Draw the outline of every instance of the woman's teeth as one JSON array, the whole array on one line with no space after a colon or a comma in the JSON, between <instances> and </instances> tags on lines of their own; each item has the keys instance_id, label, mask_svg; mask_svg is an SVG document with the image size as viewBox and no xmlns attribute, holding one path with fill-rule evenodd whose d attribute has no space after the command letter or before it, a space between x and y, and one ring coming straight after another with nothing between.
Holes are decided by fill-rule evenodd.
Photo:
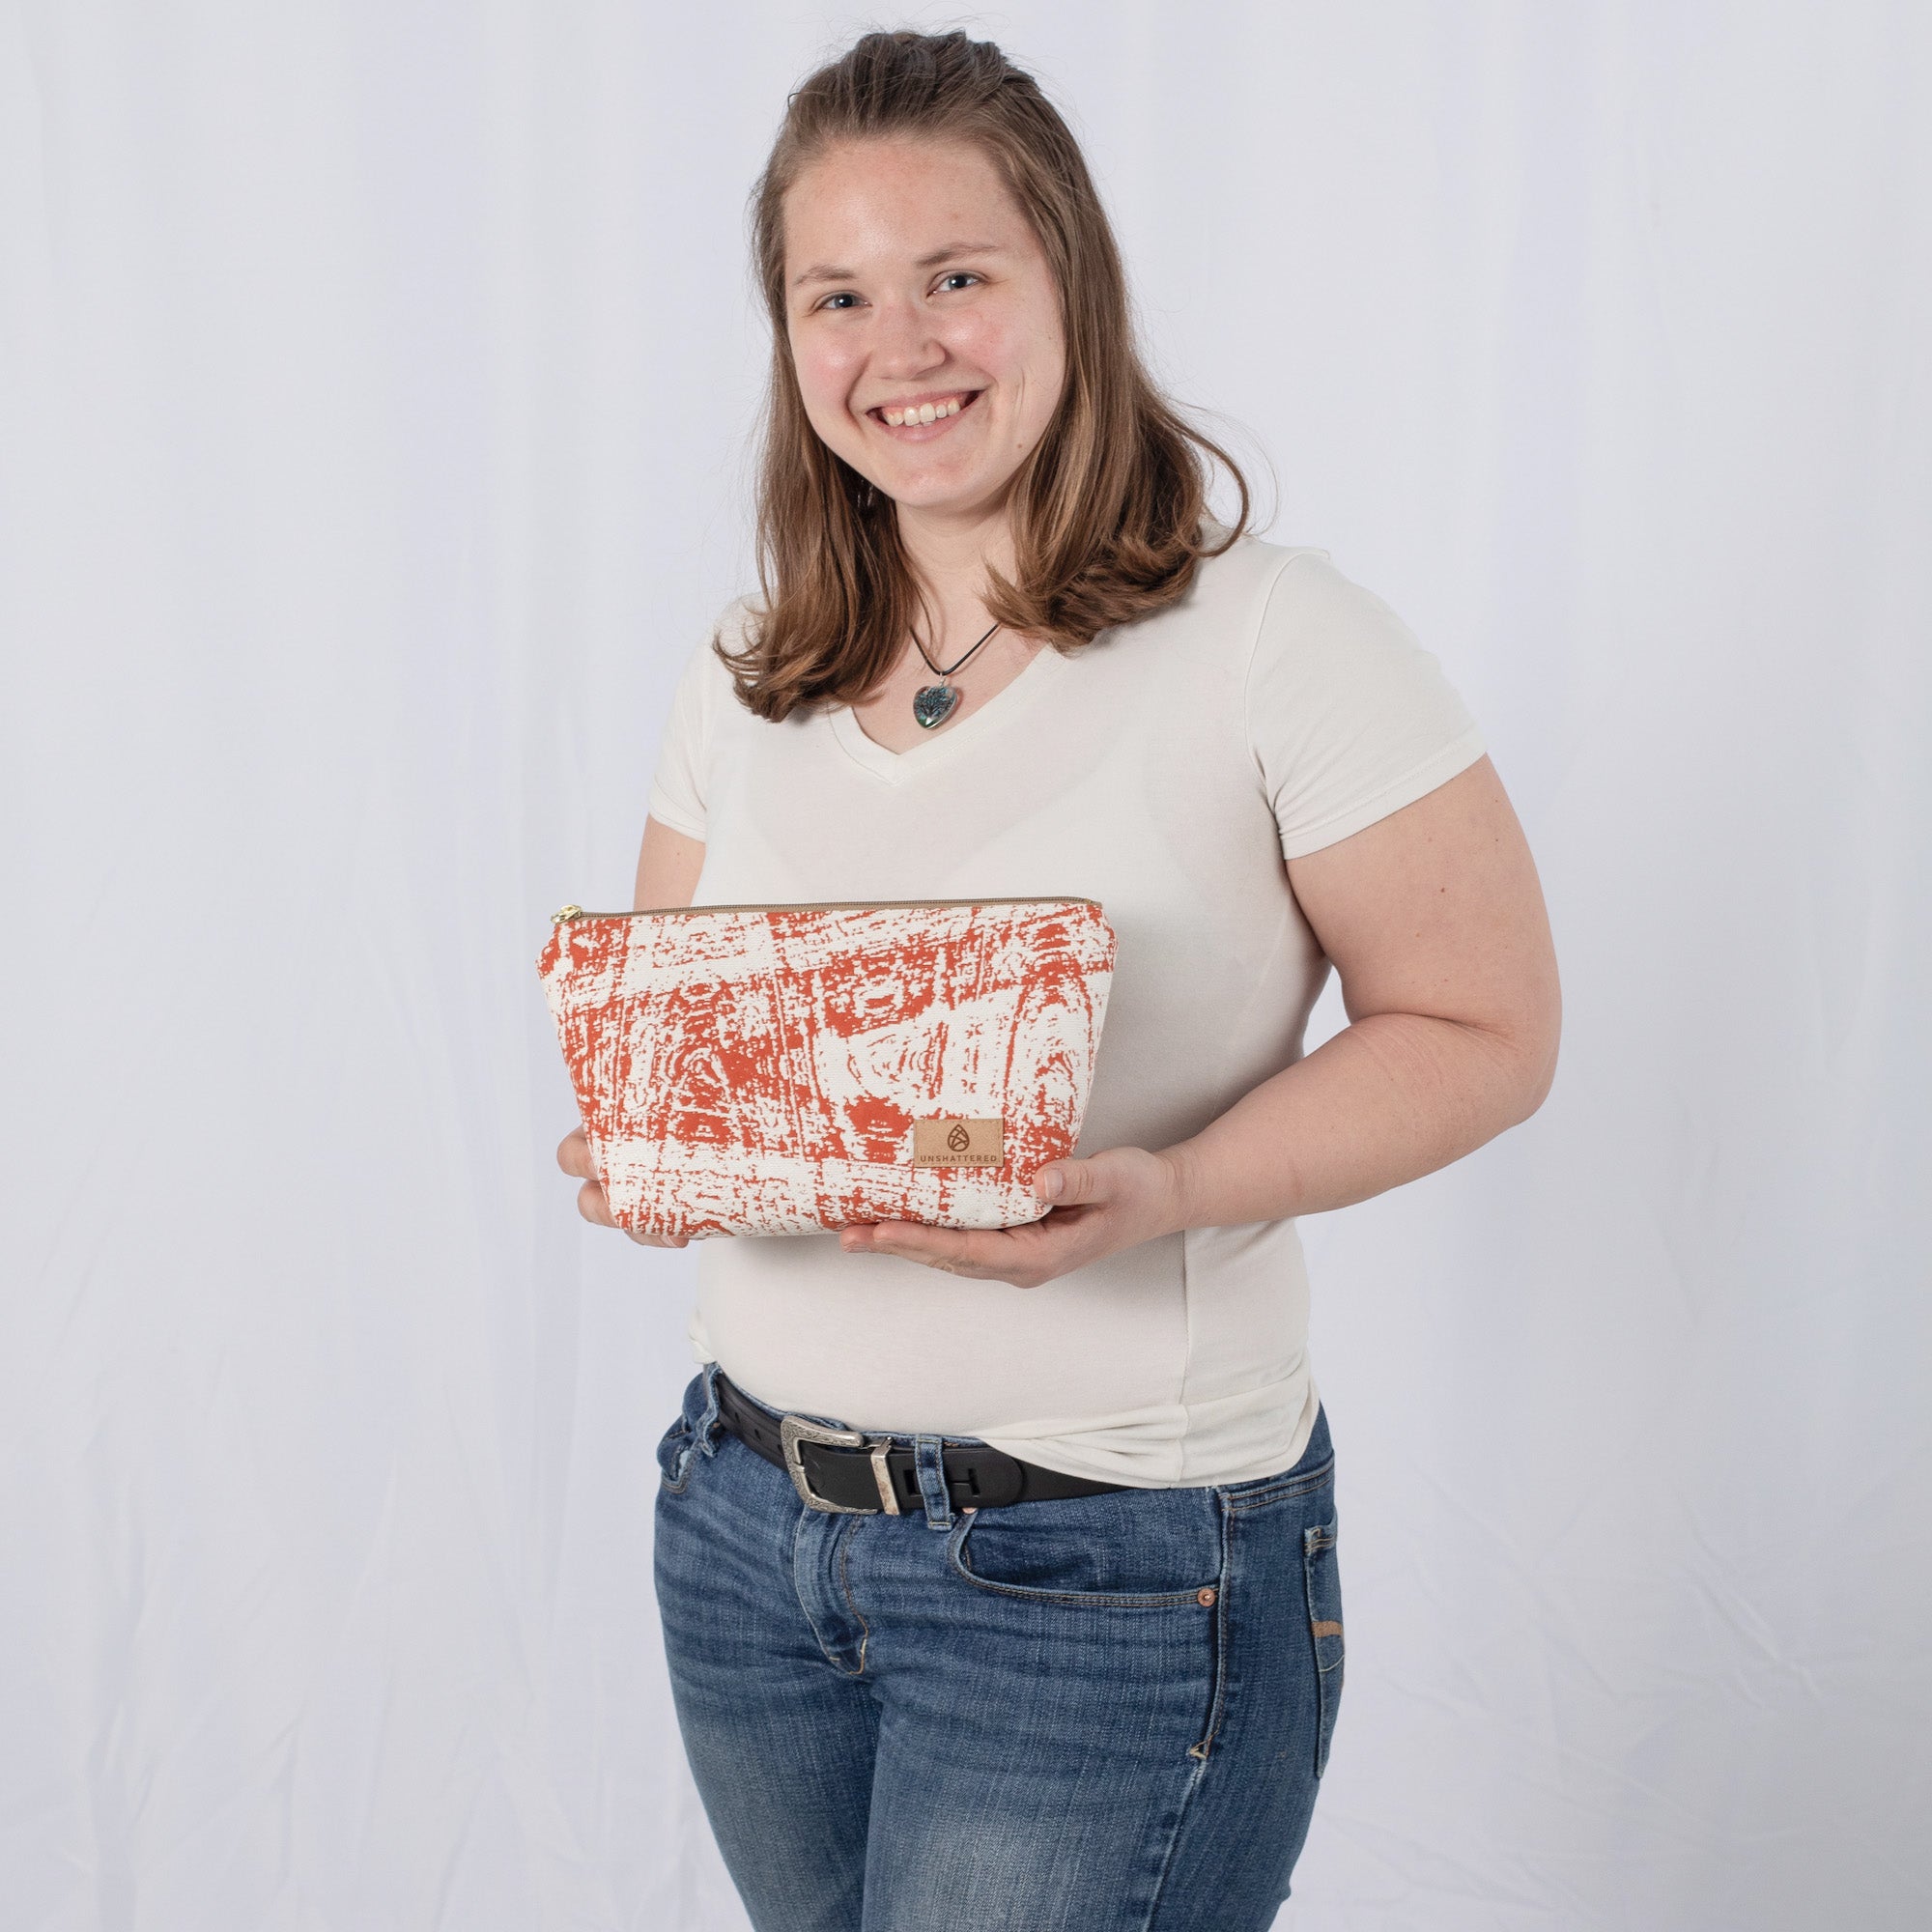
<instances>
[{"instance_id":1,"label":"woman's teeth","mask_svg":"<svg viewBox=\"0 0 1932 1932\"><path fill-rule=\"evenodd\" d=\"M896 426L926 424L958 413L964 405L959 398L938 404L928 403L903 410L884 409L881 412L887 424Z\"/></svg>"}]
</instances>

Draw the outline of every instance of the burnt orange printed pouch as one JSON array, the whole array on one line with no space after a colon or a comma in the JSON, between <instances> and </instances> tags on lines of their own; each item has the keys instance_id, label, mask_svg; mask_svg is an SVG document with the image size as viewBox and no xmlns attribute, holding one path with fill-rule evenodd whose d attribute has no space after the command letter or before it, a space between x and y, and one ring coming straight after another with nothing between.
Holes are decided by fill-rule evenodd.
<instances>
[{"instance_id":1,"label":"burnt orange printed pouch","mask_svg":"<svg viewBox=\"0 0 1932 1932\"><path fill-rule=\"evenodd\" d=\"M1075 896L915 902L698 907L599 914L564 907L537 962L598 1174L618 1225L635 1232L675 1236L786 1235L889 1218L961 1229L1012 1227L1043 1216L1031 1183L1038 1167L1072 1152L1084 1118L1116 955L1116 937L1097 902Z\"/></svg>"}]
</instances>

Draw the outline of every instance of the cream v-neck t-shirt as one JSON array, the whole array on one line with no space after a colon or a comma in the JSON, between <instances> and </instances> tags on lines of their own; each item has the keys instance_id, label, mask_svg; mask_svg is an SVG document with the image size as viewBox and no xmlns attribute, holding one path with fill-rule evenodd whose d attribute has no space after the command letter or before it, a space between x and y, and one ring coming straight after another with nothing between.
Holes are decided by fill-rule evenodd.
<instances>
[{"instance_id":1,"label":"cream v-neck t-shirt","mask_svg":"<svg viewBox=\"0 0 1932 1932\"><path fill-rule=\"evenodd\" d=\"M1329 967L1292 893L1285 864L1346 838L1437 787L1482 755L1480 732L1439 667L1387 605L1336 570L1325 552L1246 538L1203 564L1179 604L1066 654L1044 646L1008 686L928 741L895 753L868 738L848 705L804 707L776 724L743 708L707 638L693 654L677 690L648 804L652 816L706 845L695 904L1072 895L1099 900L1118 937L1117 962L1078 1155L1126 1144L1156 1151L1194 1134L1301 1052L1304 1027ZM690 1330L694 1350L764 1403L861 1429L980 1437L1016 1456L1068 1473L1153 1488L1248 1480L1291 1467L1304 1449L1320 1402L1307 1349L1309 1287L1293 1220L1177 1232L1112 1255L1032 1290L952 1275L891 1256L843 1253L837 1235L712 1237L696 1245L698 1292ZM726 643L743 641L744 601L724 613Z\"/></svg>"}]
</instances>

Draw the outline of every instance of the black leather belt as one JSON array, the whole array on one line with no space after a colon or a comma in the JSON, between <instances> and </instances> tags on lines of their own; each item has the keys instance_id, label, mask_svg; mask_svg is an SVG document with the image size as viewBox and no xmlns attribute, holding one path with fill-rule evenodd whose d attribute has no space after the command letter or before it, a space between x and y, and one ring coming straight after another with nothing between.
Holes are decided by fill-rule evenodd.
<instances>
[{"instance_id":1,"label":"black leather belt","mask_svg":"<svg viewBox=\"0 0 1932 1932\"><path fill-rule=\"evenodd\" d=\"M829 1429L790 1414L777 1418L737 1391L721 1370L714 1375L721 1423L765 1460L787 1472L806 1506L824 1513L923 1514L924 1507L912 1448L894 1446L892 1436L868 1437L861 1432ZM1031 1464L985 1445L951 1445L943 1450L943 1464L952 1505L956 1510L994 1508L1016 1502L1108 1493L1131 1487L1075 1477Z\"/></svg>"}]
</instances>

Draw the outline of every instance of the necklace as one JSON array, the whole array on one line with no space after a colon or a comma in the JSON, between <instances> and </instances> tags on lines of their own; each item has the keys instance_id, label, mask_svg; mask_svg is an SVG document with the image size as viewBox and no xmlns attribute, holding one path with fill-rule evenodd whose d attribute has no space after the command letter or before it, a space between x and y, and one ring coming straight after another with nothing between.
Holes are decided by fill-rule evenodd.
<instances>
[{"instance_id":1,"label":"necklace","mask_svg":"<svg viewBox=\"0 0 1932 1932\"><path fill-rule=\"evenodd\" d=\"M916 633L912 634L914 642L927 666L941 679L939 684L921 687L914 696L913 708L916 721L923 728L934 728L950 717L959 702L960 693L946 682L1001 626L997 622L952 666L943 669L934 664Z\"/></svg>"}]
</instances>

